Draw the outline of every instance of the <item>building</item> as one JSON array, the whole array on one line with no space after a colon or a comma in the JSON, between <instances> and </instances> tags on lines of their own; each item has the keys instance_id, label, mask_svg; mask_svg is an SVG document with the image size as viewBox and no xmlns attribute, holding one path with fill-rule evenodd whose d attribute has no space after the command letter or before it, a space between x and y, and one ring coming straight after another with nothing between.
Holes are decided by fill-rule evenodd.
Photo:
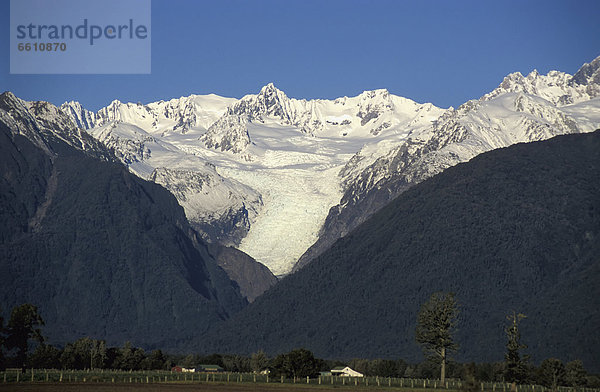
<instances>
[{"instance_id":1,"label":"building","mask_svg":"<svg viewBox=\"0 0 600 392\"><path fill-rule=\"evenodd\" d=\"M194 372L197 370L194 368L187 368L179 366L174 366L173 368L172 366L171 372L175 372L179 373L186 372Z\"/></svg>"},{"instance_id":2,"label":"building","mask_svg":"<svg viewBox=\"0 0 600 392\"><path fill-rule=\"evenodd\" d=\"M347 366L346 367L342 366L339 366L332 369L331 370L331 375L333 376L346 377L363 377L365 376L361 373L356 371Z\"/></svg>"},{"instance_id":3,"label":"building","mask_svg":"<svg viewBox=\"0 0 600 392\"><path fill-rule=\"evenodd\" d=\"M212 373L216 373L223 372L224 370L221 366L217 365L207 364L203 364L198 366L198 370L199 372Z\"/></svg>"}]
</instances>

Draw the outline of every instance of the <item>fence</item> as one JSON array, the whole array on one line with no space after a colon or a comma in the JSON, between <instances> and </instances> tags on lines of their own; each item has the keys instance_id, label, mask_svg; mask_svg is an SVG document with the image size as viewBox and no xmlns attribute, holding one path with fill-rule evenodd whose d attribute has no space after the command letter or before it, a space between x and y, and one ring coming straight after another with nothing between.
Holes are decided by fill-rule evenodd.
<instances>
[{"instance_id":1,"label":"fence","mask_svg":"<svg viewBox=\"0 0 600 392\"><path fill-rule=\"evenodd\" d=\"M400 378L322 376L315 378L294 378L274 377L262 374L244 373L181 373L166 371L134 371L100 370L85 371L79 370L29 369L25 372L15 369L8 369L0 374L0 382L6 383L25 382L43 382L66 383L74 382L107 383L223 383L270 383L326 385L336 386L387 387L415 389L459 390L463 389L463 382L459 380L449 380L443 383L438 380ZM510 392L511 384L496 382L478 383L478 389L482 392ZM517 385L517 392L551 392L550 388L537 385ZM600 389L586 388L559 387L556 392L600 392Z\"/></svg>"}]
</instances>

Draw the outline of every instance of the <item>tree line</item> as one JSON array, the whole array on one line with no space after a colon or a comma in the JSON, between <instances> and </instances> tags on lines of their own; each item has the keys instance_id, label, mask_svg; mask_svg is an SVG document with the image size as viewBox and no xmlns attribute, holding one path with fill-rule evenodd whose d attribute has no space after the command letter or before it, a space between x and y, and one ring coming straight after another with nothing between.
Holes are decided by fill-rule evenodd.
<instances>
[{"instance_id":1,"label":"tree line","mask_svg":"<svg viewBox=\"0 0 600 392\"><path fill-rule=\"evenodd\" d=\"M109 347L105 341L84 337L60 347L47 344L41 330L45 324L35 305L25 304L13 308L6 326L0 316L0 368L92 369L147 370L169 370L174 366L197 368L202 364L220 365L226 372L268 372L272 377L299 378L314 377L337 366L348 366L366 376L425 379L434 379L438 376L464 380L466 386L472 384L475 391L478 382L511 382L515 384L536 384L554 388L558 386L587 387L600 388L600 377L588 374L581 361L577 360L564 364L557 358L548 358L536 367L522 351L527 347L521 341L518 324L526 317L516 313L509 315L505 331L507 336L505 361L495 363L460 363L449 360L458 347L453 337L456 328L457 304L453 294L435 293L422 307L417 319L416 339L422 345L426 354L426 360L420 363L412 364L400 359L354 359L347 361L319 359L308 349L300 348L270 357L263 351L254 352L251 356L219 354L204 355L194 354L167 354L158 349L148 352L127 342L121 347Z\"/></svg>"},{"instance_id":2,"label":"tree line","mask_svg":"<svg viewBox=\"0 0 600 392\"><path fill-rule=\"evenodd\" d=\"M596 376L588 375L581 360L575 360L565 364L557 358L549 358L542 361L539 367L532 365L530 356L523 352L528 346L522 342L519 326L525 315L514 311L507 315L507 324L504 329L506 336L506 349L503 362L495 364L485 364L481 365L471 364L460 366L460 373L452 372L451 377L461 379L475 384L475 381L498 381L512 383L511 391L516 391L516 384L538 384L551 388L554 392L558 386L583 387L600 387L600 379ZM428 360L439 373L441 382L445 380L450 357L452 353L456 352L459 346L454 337L457 327L457 322L459 307L454 293L446 293L438 292L432 294L428 301L422 305L418 314L415 335L417 341L421 346Z\"/></svg>"}]
</instances>

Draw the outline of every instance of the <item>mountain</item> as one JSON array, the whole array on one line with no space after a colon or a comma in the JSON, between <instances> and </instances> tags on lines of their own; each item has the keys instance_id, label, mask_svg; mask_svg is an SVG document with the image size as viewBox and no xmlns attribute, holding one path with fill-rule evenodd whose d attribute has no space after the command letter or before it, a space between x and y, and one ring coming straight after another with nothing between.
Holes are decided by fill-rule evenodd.
<instances>
[{"instance_id":1,"label":"mountain","mask_svg":"<svg viewBox=\"0 0 600 392\"><path fill-rule=\"evenodd\" d=\"M121 161L135 174L142 178L158 183L172 192L186 211L186 215L195 229L202 233L204 239L210 242L217 242L227 245L238 243L246 234L250 225L249 221L262 206L261 196L251 188L233 180L225 178L218 173L214 165L191 154L185 153L181 149L157 136L150 134L143 129L128 123L113 122L89 130L90 134L114 151Z\"/></svg>"},{"instance_id":2,"label":"mountain","mask_svg":"<svg viewBox=\"0 0 600 392\"><path fill-rule=\"evenodd\" d=\"M225 109L236 100L231 98L222 97L212 94L204 96L194 95L166 101L160 101L144 105L140 103L123 103L115 99L111 104L95 113L83 108L77 101L65 102L60 108L72 117L77 125L84 129L89 129L116 121L137 124L150 133L156 133L160 134L175 133L184 134L193 129L206 129L221 116Z\"/></svg>"},{"instance_id":3,"label":"mountain","mask_svg":"<svg viewBox=\"0 0 600 392\"><path fill-rule=\"evenodd\" d=\"M93 128L96 124L97 118L96 113L90 111L86 109L78 102L74 101L69 101L71 102L66 102L59 108L65 113L72 119L76 126L82 129L88 129Z\"/></svg>"},{"instance_id":4,"label":"mountain","mask_svg":"<svg viewBox=\"0 0 600 392\"><path fill-rule=\"evenodd\" d=\"M345 97L334 100L298 100L289 98L272 84L268 84L256 95L247 96L228 108L225 114L199 139L209 151L205 152L206 159L212 159L220 172L248 185L262 195L263 207L251 221L248 233L239 244L239 248L266 265L276 274L287 274L298 257L316 240L318 231L329 208L339 199L341 187L339 172L354 153L362 148L370 150L377 154L406 137L405 128L420 129L429 125L444 111L430 104L419 104L408 99L392 95L386 90L369 91L352 98ZM214 159L215 151L219 151L219 157Z\"/></svg>"},{"instance_id":5,"label":"mountain","mask_svg":"<svg viewBox=\"0 0 600 392\"><path fill-rule=\"evenodd\" d=\"M218 265L205 244L191 228L175 197L161 186L141 179L129 172L109 149L75 124L63 111L46 102L24 102L8 92L0 95L0 216L0 299L4 313L13 306L27 302L37 305L46 323L44 333L51 342L60 344L84 336L92 336L118 346L127 340L146 348L182 350L201 333L245 307L247 303L240 293L239 288Z\"/></svg>"},{"instance_id":6,"label":"mountain","mask_svg":"<svg viewBox=\"0 0 600 392\"><path fill-rule=\"evenodd\" d=\"M298 258L314 242L330 207L339 201L341 194L339 172L353 155L363 147L370 146L373 151L385 149L406 137L405 128L426 127L444 111L430 104L419 104L408 99L395 96L384 90L369 91L352 98L345 97L334 100L297 100L289 97L270 83L255 95L248 95L224 106L213 106L206 96L196 96L196 110L215 113L223 111L211 125L191 126L185 133L173 131L173 123L164 119L156 121L160 114L157 105L117 104L118 110L113 109L114 103L93 115L105 120L95 122L89 133L110 147L128 168L140 177L160 183L177 197L193 227L208 241L238 248L269 267L276 275L288 273ZM66 103L63 110L74 105Z\"/></svg>"},{"instance_id":7,"label":"mountain","mask_svg":"<svg viewBox=\"0 0 600 392\"><path fill-rule=\"evenodd\" d=\"M469 101L455 110L451 108L441 116L428 128L419 132L413 132L403 141L384 154L373 157L370 151L360 151L352 158L340 173L344 186L344 193L339 204L332 207L319 233L319 239L302 256L294 267L294 272L308 263L331 245L411 186L460 162L465 162L484 152L509 146L516 143L544 140L557 135L575 133L590 132L600 127L600 86L597 82L600 63L600 57L589 64L585 64L575 76L556 71L541 75L534 71L524 78L519 72L507 76L498 88L478 100ZM581 74L590 75L586 79Z\"/></svg>"},{"instance_id":8,"label":"mountain","mask_svg":"<svg viewBox=\"0 0 600 392\"><path fill-rule=\"evenodd\" d=\"M282 91L275 87L272 82L261 89L258 95L248 95L229 107L220 120L212 125L209 133L201 139L207 143L212 143L212 137L216 134L227 134L231 131L224 121L228 119L240 119L244 122L253 122L264 123L270 120L274 120L281 125L292 126L303 132L314 136L325 134L341 134L347 137L350 130L364 136L367 132L375 136L399 122L418 124L427 123L426 117L436 116L442 111L429 104L421 105L408 99L392 95L385 89L366 91L356 97L351 98L345 97L332 101L326 100L299 100L290 98ZM234 152L241 152L249 143L245 145Z\"/></svg>"},{"instance_id":9,"label":"mountain","mask_svg":"<svg viewBox=\"0 0 600 392\"><path fill-rule=\"evenodd\" d=\"M522 142L532 142L563 134L590 132L600 126L598 70L600 62L598 58L580 69L574 76L554 70L543 76L535 70L526 76L519 73L509 74L496 89L480 98L446 110L394 95L383 89L364 92L354 97L343 97L332 100L291 98L270 82L258 92L238 99L196 95L148 104L115 102L95 113L89 113L72 102L63 105L77 122L85 126L84 118L89 118L87 129L97 139L110 146L133 173L164 186L176 196L192 225L206 241L240 249L281 276L298 270L408 188L450 167L484 152Z\"/></svg>"},{"instance_id":10,"label":"mountain","mask_svg":"<svg viewBox=\"0 0 600 392\"><path fill-rule=\"evenodd\" d=\"M454 291L460 306L457 340L461 346L456 358L461 361L502 361L505 348L505 316L513 310L527 314L521 328L522 338L535 362L552 356L567 361L580 358L590 371L600 371L598 326L600 322L600 240L600 134L599 130L592 133L558 136L546 141L521 144L484 153L465 163L460 163L412 187L368 219L299 271L284 278L247 308L198 340L197 346L207 352L251 353L262 349L271 354L284 352L296 347L305 347L326 358L350 358L355 357L421 359L421 351L414 338L417 311L434 291Z\"/></svg>"},{"instance_id":11,"label":"mountain","mask_svg":"<svg viewBox=\"0 0 600 392\"><path fill-rule=\"evenodd\" d=\"M590 63L584 64L580 69L573 77L569 82L571 86L585 86L585 92L588 96L592 97L596 97L600 95L600 56Z\"/></svg>"}]
</instances>

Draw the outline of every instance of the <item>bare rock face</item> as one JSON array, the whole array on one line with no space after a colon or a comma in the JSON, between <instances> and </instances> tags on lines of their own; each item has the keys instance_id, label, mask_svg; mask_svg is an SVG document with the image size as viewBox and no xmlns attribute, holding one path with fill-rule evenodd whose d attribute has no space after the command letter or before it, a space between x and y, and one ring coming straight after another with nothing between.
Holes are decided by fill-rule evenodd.
<instances>
[{"instance_id":1,"label":"bare rock face","mask_svg":"<svg viewBox=\"0 0 600 392\"><path fill-rule=\"evenodd\" d=\"M251 142L246 126L248 121L242 116L238 115L230 115L220 119L208 129L207 133L203 135L200 139L208 148L218 149L222 151L229 151L233 153L242 153Z\"/></svg>"},{"instance_id":2,"label":"bare rock face","mask_svg":"<svg viewBox=\"0 0 600 392\"><path fill-rule=\"evenodd\" d=\"M211 245L209 249L217 261L218 265L227 273L230 279L238 284L241 293L251 303L271 287L276 284L278 280L267 267L256 261L251 257L244 253L234 248L217 245Z\"/></svg>"},{"instance_id":3,"label":"bare rock face","mask_svg":"<svg viewBox=\"0 0 600 392\"><path fill-rule=\"evenodd\" d=\"M590 63L585 63L577 73L573 75L572 79L569 81L569 85L574 86L585 86L586 92L591 98L596 97L600 94L600 56Z\"/></svg>"}]
</instances>

